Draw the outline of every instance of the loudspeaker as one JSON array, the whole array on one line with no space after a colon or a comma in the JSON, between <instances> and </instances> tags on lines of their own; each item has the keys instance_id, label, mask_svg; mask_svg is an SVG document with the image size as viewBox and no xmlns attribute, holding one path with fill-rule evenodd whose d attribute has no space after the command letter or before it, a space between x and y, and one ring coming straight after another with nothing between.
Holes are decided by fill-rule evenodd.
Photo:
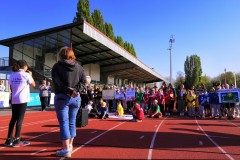
<instances>
[{"instance_id":1,"label":"loudspeaker","mask_svg":"<svg viewBox=\"0 0 240 160\"><path fill-rule=\"evenodd\" d=\"M79 127L83 127L87 125L88 123L88 109L82 108L80 108L77 115L76 120L76 126Z\"/></svg>"}]
</instances>

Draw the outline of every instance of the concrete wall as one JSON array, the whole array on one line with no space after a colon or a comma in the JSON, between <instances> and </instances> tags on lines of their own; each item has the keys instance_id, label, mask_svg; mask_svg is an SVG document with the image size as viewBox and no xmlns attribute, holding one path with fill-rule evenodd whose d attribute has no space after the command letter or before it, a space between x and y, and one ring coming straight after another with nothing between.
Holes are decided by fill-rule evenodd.
<instances>
[{"instance_id":1,"label":"concrete wall","mask_svg":"<svg viewBox=\"0 0 240 160\"><path fill-rule=\"evenodd\" d=\"M91 79L95 81L100 81L100 65L98 64L85 64L87 65L83 65L83 67L85 71L86 75L92 76L91 77Z\"/></svg>"}]
</instances>

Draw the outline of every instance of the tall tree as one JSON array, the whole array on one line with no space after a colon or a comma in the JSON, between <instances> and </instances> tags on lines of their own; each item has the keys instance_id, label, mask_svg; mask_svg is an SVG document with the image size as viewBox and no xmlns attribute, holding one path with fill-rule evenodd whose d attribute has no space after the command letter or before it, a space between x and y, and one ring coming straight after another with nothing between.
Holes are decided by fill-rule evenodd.
<instances>
[{"instance_id":1,"label":"tall tree","mask_svg":"<svg viewBox=\"0 0 240 160\"><path fill-rule=\"evenodd\" d=\"M102 15L100 11L101 10L97 10L95 9L92 14L91 16L93 21L93 26L103 33L106 34L105 25L104 24L104 20Z\"/></svg>"},{"instance_id":2,"label":"tall tree","mask_svg":"<svg viewBox=\"0 0 240 160\"><path fill-rule=\"evenodd\" d=\"M191 57L187 56L184 66L185 74L186 87L189 88L193 85L195 86L200 83L201 83L201 80L202 70L200 57L197 55L192 55L190 56Z\"/></svg>"},{"instance_id":3,"label":"tall tree","mask_svg":"<svg viewBox=\"0 0 240 160\"><path fill-rule=\"evenodd\" d=\"M114 41L121 46L124 47L124 42L122 37L121 36L117 36L117 38L116 36Z\"/></svg>"},{"instance_id":4,"label":"tall tree","mask_svg":"<svg viewBox=\"0 0 240 160\"><path fill-rule=\"evenodd\" d=\"M92 24L92 20L90 14L90 5L89 0L79 0L77 6L77 10L76 15L74 19L74 22L76 22L80 21L85 20L91 24Z\"/></svg>"},{"instance_id":5,"label":"tall tree","mask_svg":"<svg viewBox=\"0 0 240 160\"><path fill-rule=\"evenodd\" d=\"M180 84L184 84L185 82L185 80L184 73L180 71L177 72L176 81L175 79L174 84L175 88L177 88Z\"/></svg>"},{"instance_id":6,"label":"tall tree","mask_svg":"<svg viewBox=\"0 0 240 160\"><path fill-rule=\"evenodd\" d=\"M113 40L114 40L114 33L112 25L109 23L105 22L105 26L106 36Z\"/></svg>"}]
</instances>

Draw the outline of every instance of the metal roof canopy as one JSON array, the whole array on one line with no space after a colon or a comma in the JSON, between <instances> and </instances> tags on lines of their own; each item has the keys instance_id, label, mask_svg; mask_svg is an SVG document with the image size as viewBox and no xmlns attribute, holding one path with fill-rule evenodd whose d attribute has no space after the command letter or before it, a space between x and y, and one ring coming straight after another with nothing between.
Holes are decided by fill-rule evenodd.
<instances>
[{"instance_id":1,"label":"metal roof canopy","mask_svg":"<svg viewBox=\"0 0 240 160\"><path fill-rule=\"evenodd\" d=\"M71 36L72 48L74 49L75 55L78 61L82 63L82 65L87 64L95 63L100 65L100 70L101 74L105 74L114 76L120 78L140 83L148 83L152 82L165 81L165 79L157 72L146 65L123 48L105 35L85 21L81 21L83 22L73 23L44 30L27 34L20 36L7 39L0 41L0 44L7 46L27 40L42 36L47 34L51 34L57 32L68 29L71 29Z\"/></svg>"}]
</instances>

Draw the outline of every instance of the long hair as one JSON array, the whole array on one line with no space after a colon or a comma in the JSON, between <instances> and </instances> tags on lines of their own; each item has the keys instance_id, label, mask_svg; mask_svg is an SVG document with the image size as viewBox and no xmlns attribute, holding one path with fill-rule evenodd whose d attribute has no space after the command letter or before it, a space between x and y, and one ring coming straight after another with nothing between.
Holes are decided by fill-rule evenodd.
<instances>
[{"instance_id":1,"label":"long hair","mask_svg":"<svg viewBox=\"0 0 240 160\"><path fill-rule=\"evenodd\" d=\"M76 58L72 49L73 48L67 47L63 47L59 50L58 55L59 59L62 60L66 60L70 59L75 60Z\"/></svg>"}]
</instances>

